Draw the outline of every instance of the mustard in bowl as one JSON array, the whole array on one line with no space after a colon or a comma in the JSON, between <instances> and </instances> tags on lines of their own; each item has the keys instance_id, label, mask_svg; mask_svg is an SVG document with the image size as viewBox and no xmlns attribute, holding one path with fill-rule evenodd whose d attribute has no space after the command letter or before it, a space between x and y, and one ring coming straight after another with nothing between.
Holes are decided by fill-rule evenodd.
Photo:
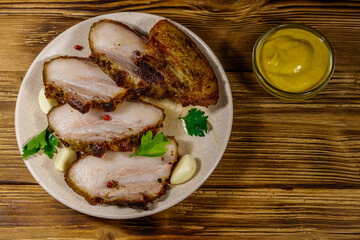
<instances>
[{"instance_id":1,"label":"mustard in bowl","mask_svg":"<svg viewBox=\"0 0 360 240\"><path fill-rule=\"evenodd\" d=\"M300 100L309 98L315 95L325 86L332 75L334 70L334 58L331 46L324 36L314 29L302 24L284 24L273 28L258 39L254 47L252 55L253 70L260 84L269 92L273 95L284 99L293 100Z\"/></svg>"}]
</instances>

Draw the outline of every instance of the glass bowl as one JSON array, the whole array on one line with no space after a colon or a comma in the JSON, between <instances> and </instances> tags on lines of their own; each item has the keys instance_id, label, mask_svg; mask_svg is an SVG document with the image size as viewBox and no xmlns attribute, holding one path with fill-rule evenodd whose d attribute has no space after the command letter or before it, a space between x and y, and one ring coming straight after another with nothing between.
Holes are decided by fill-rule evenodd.
<instances>
[{"instance_id":1,"label":"glass bowl","mask_svg":"<svg viewBox=\"0 0 360 240\"><path fill-rule=\"evenodd\" d=\"M292 24L282 24L272 28L260 37L256 42L253 49L252 56L252 64L254 73L258 81L263 88L270 93L275 96L283 99L290 100L303 100L315 96L321 89L325 87L332 75L334 71L335 61L333 52L331 46L326 38L319 32L313 28L303 24ZM323 42L328 50L330 62L329 63L329 67L326 76L319 80L316 85L312 88L305 91L299 92L291 92L282 90L276 87L264 76L266 74L262 74L258 65L257 57L260 46L272 35L276 32L283 29L299 29L304 30L314 35L319 38L319 40Z\"/></svg>"}]
</instances>

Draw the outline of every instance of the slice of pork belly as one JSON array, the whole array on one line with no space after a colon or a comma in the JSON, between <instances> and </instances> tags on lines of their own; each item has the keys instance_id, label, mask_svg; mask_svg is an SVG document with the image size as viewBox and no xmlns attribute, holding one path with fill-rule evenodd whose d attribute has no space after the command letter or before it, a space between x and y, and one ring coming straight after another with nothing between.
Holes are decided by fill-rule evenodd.
<instances>
[{"instance_id":1,"label":"slice of pork belly","mask_svg":"<svg viewBox=\"0 0 360 240\"><path fill-rule=\"evenodd\" d=\"M146 157L140 156L128 158L134 152L111 152L107 151L101 159L95 157L90 155L84 157L73 163L65 175L65 179L68 185L76 192L85 198L91 204L102 203L115 204L129 207L146 209L148 204L165 194L166 190L166 186L174 164L177 160L177 144L174 137L168 137L171 143L166 146L168 150L166 154L161 157ZM108 187L108 182L112 183Z\"/></svg>"},{"instance_id":2,"label":"slice of pork belly","mask_svg":"<svg viewBox=\"0 0 360 240\"><path fill-rule=\"evenodd\" d=\"M82 114L71 107L67 104L53 108L48 115L48 122L50 127L58 138L66 145L77 151L91 154L100 158L107 149L114 151L131 151L133 146L139 145L141 135L150 130L156 133L161 126L165 116L163 109L149 103L141 101L125 101L117 107L115 111L106 113L98 109L91 109L88 113Z\"/></svg>"},{"instance_id":3,"label":"slice of pork belly","mask_svg":"<svg viewBox=\"0 0 360 240\"><path fill-rule=\"evenodd\" d=\"M139 67L138 74L151 86L143 93L148 96L159 98L169 97L185 106L192 105L208 106L217 104L219 96L218 84L216 76L209 62L191 38L169 21L165 19L156 23L150 31L149 40L145 46L146 52L143 56L136 60Z\"/></svg>"},{"instance_id":4,"label":"slice of pork belly","mask_svg":"<svg viewBox=\"0 0 360 240\"><path fill-rule=\"evenodd\" d=\"M43 79L45 87L45 92L47 97L54 98L61 103L67 103L82 113L88 112L90 108L101 108L107 111L113 111L117 105L123 101L128 96L128 90L117 86L112 79L99 68L98 65L89 60L90 59L75 57L58 57L49 61L44 64L43 75Z\"/></svg>"},{"instance_id":5,"label":"slice of pork belly","mask_svg":"<svg viewBox=\"0 0 360 240\"><path fill-rule=\"evenodd\" d=\"M90 29L89 36L89 43L92 53L91 58L98 63L102 70L108 74L116 83L119 86L127 88L138 89L142 88L145 83L139 76L137 73L137 67L135 63L136 58L144 54L144 48L147 38L141 34L133 30L123 23L108 19L104 19L94 23Z\"/></svg>"}]
</instances>

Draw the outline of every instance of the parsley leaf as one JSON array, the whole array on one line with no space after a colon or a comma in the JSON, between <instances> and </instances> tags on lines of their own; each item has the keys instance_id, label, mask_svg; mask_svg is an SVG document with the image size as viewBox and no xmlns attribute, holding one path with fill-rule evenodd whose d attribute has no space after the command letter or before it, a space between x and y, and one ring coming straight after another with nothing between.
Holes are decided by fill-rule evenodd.
<instances>
[{"instance_id":1,"label":"parsley leaf","mask_svg":"<svg viewBox=\"0 0 360 240\"><path fill-rule=\"evenodd\" d=\"M134 154L133 154L129 157L139 156L158 157L164 155L167 151L168 149L164 146L170 144L170 142L167 138L163 133L157 133L153 139L153 135L152 131L149 131L141 137L141 144L138 152Z\"/></svg>"},{"instance_id":2,"label":"parsley leaf","mask_svg":"<svg viewBox=\"0 0 360 240\"><path fill-rule=\"evenodd\" d=\"M43 149L46 155L50 158L52 158L57 151L55 147L56 147L59 142L59 141L53 134L49 132L48 127L38 135L34 137L23 147L23 151L22 158L25 159L30 156L40 151L40 149Z\"/></svg>"},{"instance_id":3,"label":"parsley leaf","mask_svg":"<svg viewBox=\"0 0 360 240\"><path fill-rule=\"evenodd\" d=\"M204 137L206 132L207 134L208 132L208 124L207 120L208 116L204 116L205 112L202 111L195 108L191 108L193 109L189 110L188 115L185 117L181 117L178 119L183 119L185 123L187 132L190 136L193 136Z\"/></svg>"},{"instance_id":4,"label":"parsley leaf","mask_svg":"<svg viewBox=\"0 0 360 240\"><path fill-rule=\"evenodd\" d=\"M58 145L59 141L55 136L48 131L47 130L46 141L49 144L47 144L44 149L44 153L50 158L53 158L54 155L57 151L55 147Z\"/></svg>"}]
</instances>

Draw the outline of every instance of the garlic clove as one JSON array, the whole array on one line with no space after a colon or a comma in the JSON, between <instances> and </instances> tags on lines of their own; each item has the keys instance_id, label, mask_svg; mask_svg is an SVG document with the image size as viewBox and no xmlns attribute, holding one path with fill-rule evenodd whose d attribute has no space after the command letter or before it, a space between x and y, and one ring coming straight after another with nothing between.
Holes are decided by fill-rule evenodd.
<instances>
[{"instance_id":1,"label":"garlic clove","mask_svg":"<svg viewBox=\"0 0 360 240\"><path fill-rule=\"evenodd\" d=\"M40 91L38 97L40 107L42 111L46 114L54 107L58 105L58 102L54 99L50 98L46 98L45 93L45 87L42 87Z\"/></svg>"},{"instance_id":2,"label":"garlic clove","mask_svg":"<svg viewBox=\"0 0 360 240\"><path fill-rule=\"evenodd\" d=\"M57 156L57 157L54 163L55 168L59 171L65 171L68 169L72 162L74 162L77 158L77 152L67 147L66 147L61 150L61 151Z\"/></svg>"},{"instance_id":3,"label":"garlic clove","mask_svg":"<svg viewBox=\"0 0 360 240\"><path fill-rule=\"evenodd\" d=\"M171 184L179 184L183 183L187 181L194 175L196 168L196 162L194 158L190 155L186 153L179 161L175 167L175 168L171 176L170 181Z\"/></svg>"}]
</instances>

